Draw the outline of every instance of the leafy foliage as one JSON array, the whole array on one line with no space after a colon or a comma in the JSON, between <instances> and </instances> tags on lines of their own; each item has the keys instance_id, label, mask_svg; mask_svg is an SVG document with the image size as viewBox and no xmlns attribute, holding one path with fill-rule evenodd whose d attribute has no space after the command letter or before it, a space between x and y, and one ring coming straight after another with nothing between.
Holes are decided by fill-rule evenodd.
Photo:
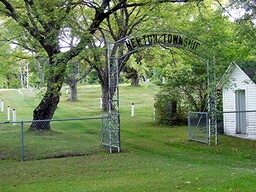
<instances>
[{"instance_id":1,"label":"leafy foliage","mask_svg":"<svg viewBox=\"0 0 256 192\"><path fill-rule=\"evenodd\" d=\"M161 89L161 90L155 97L155 101L156 101L154 106L156 111L155 118L156 118L156 122L160 124L171 125L182 125L187 123L187 108L183 102L183 97L177 89L173 89L169 87L165 87Z\"/></svg>"}]
</instances>

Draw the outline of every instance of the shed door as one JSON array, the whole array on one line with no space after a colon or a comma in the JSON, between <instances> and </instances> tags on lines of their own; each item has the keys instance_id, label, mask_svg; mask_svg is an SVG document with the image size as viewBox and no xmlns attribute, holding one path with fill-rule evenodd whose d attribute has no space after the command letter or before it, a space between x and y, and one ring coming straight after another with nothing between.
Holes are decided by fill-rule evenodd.
<instances>
[{"instance_id":1,"label":"shed door","mask_svg":"<svg viewBox=\"0 0 256 192\"><path fill-rule=\"evenodd\" d=\"M239 112L237 113L236 114L236 132L239 134L246 134L246 113L244 112ZM239 90L235 92L236 106L236 111L246 111L245 94L245 90Z\"/></svg>"}]
</instances>

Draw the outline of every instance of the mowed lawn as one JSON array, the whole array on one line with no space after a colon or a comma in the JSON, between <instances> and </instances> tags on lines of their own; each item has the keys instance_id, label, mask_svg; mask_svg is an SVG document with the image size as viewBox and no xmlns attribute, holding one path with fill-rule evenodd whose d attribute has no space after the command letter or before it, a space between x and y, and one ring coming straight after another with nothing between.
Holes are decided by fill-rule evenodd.
<instances>
[{"instance_id":1,"label":"mowed lawn","mask_svg":"<svg viewBox=\"0 0 256 192\"><path fill-rule=\"evenodd\" d=\"M218 146L211 146L187 140L187 126L164 126L156 125L153 121L153 114L154 96L160 88L150 84L146 84L140 87L133 87L126 85L120 85L121 136L121 146L122 152L110 154L102 152L84 156L19 162L12 160L0 160L0 192L9 191L48 191L52 192L73 191L85 192L90 191L186 191L203 191L208 192L215 191L252 192L256 191L256 141L244 140L223 135L220 135ZM74 103L67 102L68 96L64 92L54 118L63 118L86 117L102 114L99 104L101 94L99 85L79 87L79 101ZM33 110L38 102L39 93L35 95L34 91L21 90L22 92L15 90L11 91L0 91L0 97L8 102L17 109L17 120L31 119ZM131 103L135 104L135 117L131 118ZM6 114L1 113L0 118L4 119Z\"/></svg>"}]
</instances>

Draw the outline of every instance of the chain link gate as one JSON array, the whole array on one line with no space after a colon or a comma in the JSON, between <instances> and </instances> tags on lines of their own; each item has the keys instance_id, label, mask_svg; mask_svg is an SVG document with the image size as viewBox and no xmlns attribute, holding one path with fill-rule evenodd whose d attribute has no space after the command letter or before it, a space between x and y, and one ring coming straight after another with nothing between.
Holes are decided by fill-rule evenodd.
<instances>
[{"instance_id":1,"label":"chain link gate","mask_svg":"<svg viewBox=\"0 0 256 192\"><path fill-rule=\"evenodd\" d=\"M191 140L200 142L204 143L209 144L209 142L208 140L210 131L209 128L209 116L208 112L189 112L188 115L188 139Z\"/></svg>"},{"instance_id":2,"label":"chain link gate","mask_svg":"<svg viewBox=\"0 0 256 192\"><path fill-rule=\"evenodd\" d=\"M218 138L217 117L217 113L216 92L216 84L215 63L215 58L213 58L212 66L209 65L209 62L207 62L207 70L208 78L207 82L208 86L208 97L207 108L207 112L189 112L188 115L188 139L204 143L211 145L213 142L216 146L218 143Z\"/></svg>"}]
</instances>

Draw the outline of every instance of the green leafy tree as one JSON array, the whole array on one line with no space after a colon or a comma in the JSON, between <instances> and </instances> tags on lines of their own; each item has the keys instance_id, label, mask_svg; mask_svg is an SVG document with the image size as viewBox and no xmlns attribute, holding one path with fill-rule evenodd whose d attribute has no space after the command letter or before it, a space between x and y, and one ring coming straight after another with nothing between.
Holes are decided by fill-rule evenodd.
<instances>
[{"instance_id":1,"label":"green leafy tree","mask_svg":"<svg viewBox=\"0 0 256 192\"><path fill-rule=\"evenodd\" d=\"M172 1L151 1L154 3L145 2L145 6L124 7L108 17L100 26L97 34L96 32L97 40L97 44L94 43L93 46L95 49L102 50L101 55L99 50L95 52L93 59L93 68L97 71L102 90L103 110L107 110L107 105L110 98L108 98L108 78L107 57L106 46L104 51L103 47L107 45L108 37L110 41L114 41L115 42L125 37L138 32L142 33L149 30L153 30L153 28L147 23L154 19L154 15L150 11L157 9L160 4L165 4L165 6L171 6L174 4L169 4L164 2L173 2L171 3L180 2L192 2L190 1ZM124 50L123 45L115 44L110 55L112 56L119 57L125 53L125 48ZM126 57L121 58L118 63L119 75L126 65L131 55L127 54ZM135 71L133 72L137 75Z\"/></svg>"},{"instance_id":2,"label":"green leafy tree","mask_svg":"<svg viewBox=\"0 0 256 192\"><path fill-rule=\"evenodd\" d=\"M44 0L40 1L28 0L9 1L5 0L0 0L0 13L7 18L11 18L10 22L16 22L18 26L29 34L28 38L31 39L46 52L49 61L45 72L45 76L47 84L47 88L43 98L33 113L33 120L52 119L52 118L60 99L60 91L64 80L64 76L68 61L80 54L87 45L91 44L92 36L96 32L103 21L116 13L120 9L128 7L132 7L141 6L149 3L152 1L125 1L127 0L113 1L106 0L100 1L82 1L70 0L66 1L60 0ZM76 29L77 35L79 35L79 43L65 52L61 52L61 44L59 40L64 29L70 29L68 28ZM41 124L32 122L31 129L41 129L50 130L50 123ZM86 25L79 25L83 22L88 24ZM169 0L165 2L178 2ZM159 1L156 3L164 2L166 1ZM189 0L185 0L181 2L186 2Z\"/></svg>"},{"instance_id":3,"label":"green leafy tree","mask_svg":"<svg viewBox=\"0 0 256 192\"><path fill-rule=\"evenodd\" d=\"M1 65L0 69L1 83L1 87L4 88L18 88L21 86L20 79L20 70L22 66L23 62L23 59L19 57L19 53L18 55L17 52L11 48L9 44L5 42L0 47L0 53L1 51L0 57L0 61Z\"/></svg>"},{"instance_id":4,"label":"green leafy tree","mask_svg":"<svg viewBox=\"0 0 256 192\"><path fill-rule=\"evenodd\" d=\"M127 64L124 69L124 73L126 78L131 80L131 86L139 86L140 84L140 80L142 77L145 81L146 75L149 69L147 64L144 58L146 52L144 51L146 50L142 50L132 55L127 63Z\"/></svg>"},{"instance_id":5,"label":"green leafy tree","mask_svg":"<svg viewBox=\"0 0 256 192\"><path fill-rule=\"evenodd\" d=\"M90 43L90 38L95 32L103 20L117 10L127 5L126 1L121 1L113 6L107 0L98 3L93 1L79 2L81 1L61 1L57 0L49 1L12 1L0 0L0 9L1 15L12 19L8 20L11 22L15 21L19 27L27 31L30 39L33 39L47 54L48 60L48 64L46 72L47 86L46 92L42 100L34 111L33 118L34 120L47 119L51 119L59 102L60 92L64 79L65 72L68 61L79 54L83 50L86 45ZM75 19L90 19L90 22L86 30L79 38L79 43L68 51L64 53L61 52L61 46L59 38L64 27L79 27ZM30 129L43 129L50 130L50 124L48 123L44 124L32 123ZM76 12L78 11L78 8L83 8L87 10L87 18L77 18Z\"/></svg>"},{"instance_id":6,"label":"green leafy tree","mask_svg":"<svg viewBox=\"0 0 256 192\"><path fill-rule=\"evenodd\" d=\"M70 102L78 101L77 84L77 83L85 78L91 72L92 68L93 67L80 58L73 58L72 60L68 62L67 73L66 77L65 78L65 82L69 85L71 92L71 96L69 100Z\"/></svg>"},{"instance_id":7,"label":"green leafy tree","mask_svg":"<svg viewBox=\"0 0 256 192\"><path fill-rule=\"evenodd\" d=\"M177 30L190 31L185 33L185 35L197 37L202 40L201 47L202 52L200 57L193 56L193 55L183 51L170 48L174 56L173 62L165 61L166 65L164 68L167 83L161 92L166 92L166 90L176 90L183 100L183 106L188 107L184 110L191 110L202 111L206 110L207 97L209 91L207 83L207 73L206 64L208 61L212 70L214 62L216 66L215 70L218 78L221 77L230 63L235 60L249 60L255 57L255 46L253 42L255 41L255 29L250 21L251 20L238 20L235 22L231 22L229 16L225 15L223 9L217 1L213 2L206 1L198 5L199 14L192 10L189 14L184 6L183 12L187 17L181 17L175 21L175 26L181 27ZM168 94L175 94L172 92L168 92ZM213 76L213 71L211 71L211 75Z\"/></svg>"}]
</instances>

